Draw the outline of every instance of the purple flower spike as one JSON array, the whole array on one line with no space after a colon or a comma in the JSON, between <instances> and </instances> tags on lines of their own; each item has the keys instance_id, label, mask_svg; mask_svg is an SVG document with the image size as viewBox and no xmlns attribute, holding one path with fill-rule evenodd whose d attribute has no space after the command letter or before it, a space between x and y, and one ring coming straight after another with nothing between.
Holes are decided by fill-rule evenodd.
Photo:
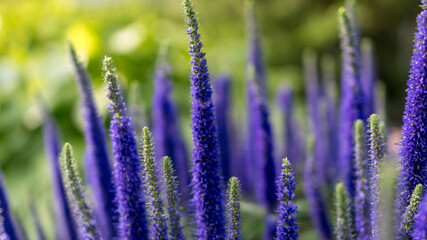
<instances>
[{"instance_id":1,"label":"purple flower spike","mask_svg":"<svg viewBox=\"0 0 427 240\"><path fill-rule=\"evenodd\" d=\"M85 175L93 193L95 208L95 212L100 228L102 235L104 239L110 239L114 233L113 222L117 217L117 206L114 204L115 192L109 158L104 127L101 119L98 114L92 94L92 90L89 76L83 66L79 63L72 45L70 43L70 51L76 75L76 80L79 86L82 97L82 110L85 126L85 136L87 144L87 150L84 160L85 171L90 174Z\"/></svg>"},{"instance_id":2,"label":"purple flower spike","mask_svg":"<svg viewBox=\"0 0 427 240\"><path fill-rule=\"evenodd\" d=\"M110 113L113 114L110 127L110 134L115 162L114 168L117 188L117 195L116 200L118 205L119 217L119 234L121 238L128 239L148 239L148 231L145 208L145 204L142 186L142 182L141 167L138 155L138 147L133 128L131 118L127 116L125 104L118 85L118 79L115 73L116 71L111 58L105 57L103 62L104 78L107 84L108 92L107 96L111 101L109 107Z\"/></svg>"},{"instance_id":3,"label":"purple flower spike","mask_svg":"<svg viewBox=\"0 0 427 240\"><path fill-rule=\"evenodd\" d=\"M400 163L402 167L399 179L399 188L397 199L397 218L399 220L409 202L410 197L417 184L420 183L427 187L427 140L426 136L427 128L427 96L426 92L427 84L427 73L425 65L427 64L427 1L421 1L423 9L417 18L417 31L415 34L414 48L411 63L410 76L407 83L408 86L407 91L406 104L403 118L402 137L400 152Z\"/></svg>"},{"instance_id":4,"label":"purple flower spike","mask_svg":"<svg viewBox=\"0 0 427 240\"><path fill-rule=\"evenodd\" d=\"M56 234L58 239L70 240L77 239L74 223L72 217L69 203L67 199L59 164L60 145L61 143L56 122L49 114L45 106L42 106L44 111L45 119L43 127L44 142L50 166L52 187L53 191L53 199L55 211L55 219L57 226Z\"/></svg>"},{"instance_id":5,"label":"purple flower spike","mask_svg":"<svg viewBox=\"0 0 427 240\"><path fill-rule=\"evenodd\" d=\"M281 174L276 183L278 188L277 196L279 201L278 212L279 216L278 216L276 236L276 240L294 240L298 239L298 231L299 227L296 223L297 219L296 215L298 212L298 206L293 203L293 199L295 198L295 188L297 184L295 180L295 173L291 164L286 157L283 161L282 165Z\"/></svg>"},{"instance_id":6,"label":"purple flower spike","mask_svg":"<svg viewBox=\"0 0 427 240\"><path fill-rule=\"evenodd\" d=\"M342 67L343 71L342 76L341 92L340 133L339 169L341 169L342 174L342 178L350 196L352 199L354 196L354 170L353 161L354 157L353 136L353 123L358 119L364 119L364 104L363 93L361 88L359 70L359 65L356 56L356 52L355 43L352 37L353 31L347 11L343 8L339 8L338 14L341 31L341 37L342 59L343 63Z\"/></svg>"},{"instance_id":7,"label":"purple flower spike","mask_svg":"<svg viewBox=\"0 0 427 240\"><path fill-rule=\"evenodd\" d=\"M418 212L417 213L414 217L414 229L412 234L413 240L422 240L427 239L427 194L425 194L418 208Z\"/></svg>"},{"instance_id":8,"label":"purple flower spike","mask_svg":"<svg viewBox=\"0 0 427 240\"><path fill-rule=\"evenodd\" d=\"M162 49L157 66L154 78L153 111L153 134L156 145L156 155L159 163L162 156L171 156L173 166L177 173L180 189L184 201L187 200L189 196L188 186L189 180L187 157L187 153L185 143L180 131L178 113L175 102L172 97L172 81L169 79L170 67L165 60L166 56L165 50Z\"/></svg>"},{"instance_id":9,"label":"purple flower spike","mask_svg":"<svg viewBox=\"0 0 427 240\"><path fill-rule=\"evenodd\" d=\"M189 52L191 56L191 70L192 74L190 75L192 104L191 108L192 124L191 124L194 146L193 153L192 179L191 183L192 187L193 201L195 205L195 213L197 228L197 239L204 239L208 240L221 239L225 238L225 226L220 177L219 172L220 165L217 152L218 146L216 134L215 119L212 98L212 92L205 55L202 51L202 45L198 31L199 26L191 0L184 0L183 2L188 30L190 48Z\"/></svg>"},{"instance_id":10,"label":"purple flower spike","mask_svg":"<svg viewBox=\"0 0 427 240\"><path fill-rule=\"evenodd\" d=\"M315 142L314 151L316 162L315 160L315 165L318 179L321 185L326 182L327 174L327 145L327 141L324 141L326 132L326 129L324 128L323 119L321 115L319 102L320 98L319 83L319 79L317 67L317 62L315 53L308 49L304 54L303 64L304 66L304 73L306 94L306 98L309 122L309 126L310 132L314 133Z\"/></svg>"},{"instance_id":11,"label":"purple flower spike","mask_svg":"<svg viewBox=\"0 0 427 240\"><path fill-rule=\"evenodd\" d=\"M269 119L269 110L266 101L257 88L255 81L248 81L250 89L249 89L251 109L251 121L254 134L253 145L254 149L253 149L255 164L254 176L256 180L255 187L256 196L259 203L264 206L266 210L270 213L274 212L274 205L277 199L276 194L275 175L276 177L275 165L273 157L272 131ZM252 68L250 64L249 69L250 73ZM248 75L254 76L253 72Z\"/></svg>"},{"instance_id":12,"label":"purple flower spike","mask_svg":"<svg viewBox=\"0 0 427 240\"><path fill-rule=\"evenodd\" d=\"M223 179L229 179L231 176L232 143L231 134L229 113L230 97L230 78L227 76L220 76L213 81L213 85L215 106L215 111L216 119L218 130L218 136L219 152L221 164L222 175Z\"/></svg>"}]
</instances>

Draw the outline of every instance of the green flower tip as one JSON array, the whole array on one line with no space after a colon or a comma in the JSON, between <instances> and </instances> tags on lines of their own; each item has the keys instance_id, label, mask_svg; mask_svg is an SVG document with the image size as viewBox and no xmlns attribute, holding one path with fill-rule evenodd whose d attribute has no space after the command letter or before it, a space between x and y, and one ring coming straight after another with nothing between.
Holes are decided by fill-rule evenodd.
<instances>
[{"instance_id":1,"label":"green flower tip","mask_svg":"<svg viewBox=\"0 0 427 240\"><path fill-rule=\"evenodd\" d=\"M290 164L290 160L289 162L288 158L284 158L286 159L283 159L283 166L289 166Z\"/></svg>"},{"instance_id":2,"label":"green flower tip","mask_svg":"<svg viewBox=\"0 0 427 240\"><path fill-rule=\"evenodd\" d=\"M239 200L241 196L241 188L239 179L236 177L231 177L228 184L228 188L229 192L228 194L230 198L233 197L237 197Z\"/></svg>"},{"instance_id":3,"label":"green flower tip","mask_svg":"<svg viewBox=\"0 0 427 240\"><path fill-rule=\"evenodd\" d=\"M70 163L73 156L73 152L71 144L67 142L67 143L64 144L62 151L62 159L63 163L67 164Z\"/></svg>"},{"instance_id":4,"label":"green flower tip","mask_svg":"<svg viewBox=\"0 0 427 240\"><path fill-rule=\"evenodd\" d=\"M102 62L103 66L104 73L106 76L114 74L116 71L116 69L113 63L113 61L111 57L105 56Z\"/></svg>"},{"instance_id":5,"label":"green flower tip","mask_svg":"<svg viewBox=\"0 0 427 240\"><path fill-rule=\"evenodd\" d=\"M364 123L363 125L363 120L359 119L355 121L354 125L354 129L356 134L363 134L363 129Z\"/></svg>"},{"instance_id":6,"label":"green flower tip","mask_svg":"<svg viewBox=\"0 0 427 240\"><path fill-rule=\"evenodd\" d=\"M344 19L348 18L348 14L346 9L344 8L346 7L340 7L338 10L338 14L340 18L344 18Z\"/></svg>"},{"instance_id":7,"label":"green flower tip","mask_svg":"<svg viewBox=\"0 0 427 240\"><path fill-rule=\"evenodd\" d=\"M369 118L369 121L372 129L374 126L375 128L379 128L379 116L376 114L372 114Z\"/></svg>"}]
</instances>

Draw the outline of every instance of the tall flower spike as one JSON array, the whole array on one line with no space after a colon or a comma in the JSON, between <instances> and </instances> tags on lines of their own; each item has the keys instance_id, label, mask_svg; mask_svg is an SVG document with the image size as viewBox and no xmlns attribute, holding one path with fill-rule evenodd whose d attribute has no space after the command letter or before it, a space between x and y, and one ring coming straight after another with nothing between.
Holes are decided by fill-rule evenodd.
<instances>
[{"instance_id":1,"label":"tall flower spike","mask_svg":"<svg viewBox=\"0 0 427 240\"><path fill-rule=\"evenodd\" d=\"M306 50L303 57L304 75L305 80L306 98L309 121L309 126L310 132L314 133L315 142L314 151L316 161L315 166L317 170L317 177L321 184L325 183L327 175L327 148L326 141L322 140L326 138L325 134L326 134L321 114L319 101L320 99L319 82L319 78L318 74L316 54L311 50Z\"/></svg>"},{"instance_id":2,"label":"tall flower spike","mask_svg":"<svg viewBox=\"0 0 427 240\"><path fill-rule=\"evenodd\" d=\"M423 9L417 18L417 31L415 35L414 49L411 61L411 65L410 76L407 83L408 87L406 91L407 93L405 109L403 118L402 137L400 152L400 163L402 167L400 175L400 184L398 194L398 204L397 209L398 213L397 220L401 216L408 203L413 190L417 184L422 183L425 187L427 184L427 139L425 135L427 128L427 96L425 90L427 87L426 78L427 80L427 72L425 66L427 59L426 55L427 51L427 9L426 7L427 1L421 1Z\"/></svg>"},{"instance_id":3,"label":"tall flower spike","mask_svg":"<svg viewBox=\"0 0 427 240\"><path fill-rule=\"evenodd\" d=\"M74 224L65 189L58 159L61 151L60 147L61 143L57 125L55 121L49 113L45 105L42 102L42 109L44 113L45 119L43 126L44 143L50 167L53 196L55 215L55 219L57 226L56 232L57 238L67 240L75 239L77 238ZM10 233L9 238L14 239Z\"/></svg>"},{"instance_id":4,"label":"tall flower spike","mask_svg":"<svg viewBox=\"0 0 427 240\"><path fill-rule=\"evenodd\" d=\"M174 240L184 240L185 238L183 231L183 227L180 222L181 222L181 216L179 212L180 208L180 198L179 185L175 171L173 167L171 159L168 157L162 157L162 164L165 183L168 209L169 231L169 239Z\"/></svg>"},{"instance_id":5,"label":"tall flower spike","mask_svg":"<svg viewBox=\"0 0 427 240\"><path fill-rule=\"evenodd\" d=\"M219 153L221 165L222 175L223 179L229 179L231 175L231 161L232 157L231 152L233 148L232 144L231 135L229 112L229 105L231 105L230 90L230 77L225 75L217 78L213 81L214 98L216 119L218 130L218 135Z\"/></svg>"},{"instance_id":6,"label":"tall flower spike","mask_svg":"<svg viewBox=\"0 0 427 240\"><path fill-rule=\"evenodd\" d=\"M297 206L293 202L295 195L294 191L297 184L295 180L295 173L291 164L286 157L282 162L281 173L276 183L278 190L277 195L279 203L277 212L279 214L277 223L276 240L293 240L298 239L298 231L299 227L296 223L297 219L296 214L298 213Z\"/></svg>"},{"instance_id":7,"label":"tall flower spike","mask_svg":"<svg viewBox=\"0 0 427 240\"><path fill-rule=\"evenodd\" d=\"M384 161L385 153L384 144L380 133L379 124L379 119L378 115L372 114L369 119L369 148L370 160L369 183L370 187L371 207L371 219L372 235L372 239L379 239L379 232L381 217L381 204L380 191L382 176L381 172L383 159Z\"/></svg>"},{"instance_id":8,"label":"tall flower spike","mask_svg":"<svg viewBox=\"0 0 427 240\"><path fill-rule=\"evenodd\" d=\"M140 149L139 153L143 168L143 173L145 184L146 191L148 199L148 204L151 211L151 227L150 238L156 240L161 240L168 239L167 228L167 223L166 218L164 215L163 207L163 203L161 197L161 185L158 173L156 166L155 154L154 149L154 143L152 135L146 126L142 130L140 145Z\"/></svg>"},{"instance_id":9,"label":"tall flower spike","mask_svg":"<svg viewBox=\"0 0 427 240\"><path fill-rule=\"evenodd\" d=\"M86 175L89 184L93 193L95 208L95 213L99 222L100 231L104 239L110 239L113 234L113 221L116 217L117 207L114 203L115 191L109 158L108 147L106 141L104 126L96 108L92 93L90 79L84 67L79 63L72 45L70 43L69 47L76 76L76 80L78 84L82 98L82 111L85 127L85 136L87 144L87 154L85 158L85 172L90 173Z\"/></svg>"},{"instance_id":10,"label":"tall flower spike","mask_svg":"<svg viewBox=\"0 0 427 240\"><path fill-rule=\"evenodd\" d=\"M3 214L3 210L0 206L0 240L8 240L10 239L8 235L5 230L5 221L3 216L4 212ZM2 202L0 202L0 205L2 205Z\"/></svg>"},{"instance_id":11,"label":"tall flower spike","mask_svg":"<svg viewBox=\"0 0 427 240\"><path fill-rule=\"evenodd\" d=\"M427 239L427 194L425 194L420 204L419 205L418 210L414 217L414 229L412 233L412 239L417 240L422 240Z\"/></svg>"},{"instance_id":12,"label":"tall flower spike","mask_svg":"<svg viewBox=\"0 0 427 240\"><path fill-rule=\"evenodd\" d=\"M407 207L404 214L402 220L398 222L400 222L400 226L398 230L398 235L400 240L401 239L407 240L411 239L412 233L414 229L414 217L415 215L418 211L419 206L424 194L424 190L422 185L418 184L413 192L412 197L411 195L410 203Z\"/></svg>"},{"instance_id":13,"label":"tall flower spike","mask_svg":"<svg viewBox=\"0 0 427 240\"><path fill-rule=\"evenodd\" d=\"M342 178L351 198L354 198L354 172L353 159L354 155L353 150L353 123L358 119L364 119L364 111L363 94L360 83L359 66L356 55L356 50L354 41L352 37L352 30L350 20L346 10L344 8L340 8L338 14L341 30L342 66L341 102L340 117L340 134L339 138L340 142L339 155L339 169L342 169Z\"/></svg>"},{"instance_id":14,"label":"tall flower spike","mask_svg":"<svg viewBox=\"0 0 427 240\"><path fill-rule=\"evenodd\" d=\"M174 168L176 169L182 195L184 200L188 200L189 194L188 189L189 179L186 147L180 131L178 113L175 102L172 97L172 83L169 77L170 71L170 67L166 60L166 47L163 47L159 54L158 61L154 77L154 82L153 105L152 111L153 123L153 134L156 145L156 152L157 160L164 156L171 156Z\"/></svg>"},{"instance_id":15,"label":"tall flower spike","mask_svg":"<svg viewBox=\"0 0 427 240\"><path fill-rule=\"evenodd\" d=\"M248 82L250 89L251 119L254 134L253 145L254 149L253 150L255 162L255 172L254 170L256 184L255 185L255 190L258 202L264 206L266 210L270 213L274 212L274 206L277 199L276 194L275 176L276 176L273 154L272 133L271 126L269 120L269 111L266 99L261 94L254 81L250 81ZM249 72L254 68L249 67ZM253 72L248 74L254 76Z\"/></svg>"},{"instance_id":16,"label":"tall flower spike","mask_svg":"<svg viewBox=\"0 0 427 240\"><path fill-rule=\"evenodd\" d=\"M305 194L309 202L311 219L317 231L320 240L332 239L333 237L332 228L328 216L327 206L324 197L320 188L316 180L316 176L314 164L313 151L313 140L311 137L307 145L308 154L305 167L304 176L304 186Z\"/></svg>"},{"instance_id":17,"label":"tall flower spike","mask_svg":"<svg viewBox=\"0 0 427 240\"><path fill-rule=\"evenodd\" d=\"M30 207L31 209L31 211L32 221L35 226L36 232L37 240L46 240L46 237L40 221L39 216L35 207L32 203Z\"/></svg>"},{"instance_id":18,"label":"tall flower spike","mask_svg":"<svg viewBox=\"0 0 427 240\"><path fill-rule=\"evenodd\" d=\"M105 57L103 63L104 79L107 84L108 92L107 96L111 101L109 107L110 113L113 115L110 126L110 134L115 162L114 168L117 188L117 202L119 214L119 224L118 228L120 237L126 239L148 239L148 230L146 218L145 205L142 186L141 166L138 155L138 147L133 128L131 118L126 115L126 107L118 85L118 79L115 73L116 71L111 58Z\"/></svg>"},{"instance_id":19,"label":"tall flower spike","mask_svg":"<svg viewBox=\"0 0 427 240\"><path fill-rule=\"evenodd\" d=\"M335 196L336 194L336 218L335 235L337 240L349 240L353 239L352 223L351 210L351 206L350 208L351 201L343 183L338 183L336 186Z\"/></svg>"},{"instance_id":20,"label":"tall flower spike","mask_svg":"<svg viewBox=\"0 0 427 240\"><path fill-rule=\"evenodd\" d=\"M205 55L202 51L202 45L198 31L199 27L196 16L191 0L183 0L184 11L188 28L187 32L189 38L191 61L192 66L190 75L192 104L191 109L192 123L191 125L194 145L193 154L192 178L191 184L192 186L193 202L195 203L195 212L197 228L197 238L206 240L223 239L225 236L225 227L223 206L219 172L220 163L219 163L217 150L218 146L217 142L214 111L212 100L212 92Z\"/></svg>"},{"instance_id":21,"label":"tall flower spike","mask_svg":"<svg viewBox=\"0 0 427 240\"><path fill-rule=\"evenodd\" d=\"M75 222L80 224L79 231L80 234L83 239L94 240L101 239L97 228L95 223L95 219L88 204L84 196L84 191L78 172L72 148L69 143L65 143L60 157L61 167L63 178L64 183L66 183L67 193L67 197L74 209Z\"/></svg>"},{"instance_id":22,"label":"tall flower spike","mask_svg":"<svg viewBox=\"0 0 427 240\"><path fill-rule=\"evenodd\" d=\"M370 233L369 228L370 224L369 205L369 190L368 177L369 161L366 146L366 135L363 120L358 120L354 123L355 149L355 193L354 201L355 217L355 221L356 235L358 240L368 240L370 237Z\"/></svg>"},{"instance_id":23,"label":"tall flower spike","mask_svg":"<svg viewBox=\"0 0 427 240\"><path fill-rule=\"evenodd\" d=\"M228 183L227 194L227 214L228 218L227 235L227 240L241 240L241 209L240 205L241 195L241 188L239 180L235 177L231 177Z\"/></svg>"},{"instance_id":24,"label":"tall flower spike","mask_svg":"<svg viewBox=\"0 0 427 240\"><path fill-rule=\"evenodd\" d=\"M323 114L323 120L326 121L326 131L325 131L327 142L327 148L326 159L328 159L327 179L335 182L337 181L338 163L338 159L337 152L339 151L338 140L338 133L336 130L336 126L338 121L337 96L335 73L335 66L334 59L328 55L324 55L321 62L322 68L322 77L324 85L324 94L323 96L325 100L326 110Z\"/></svg>"}]
</instances>

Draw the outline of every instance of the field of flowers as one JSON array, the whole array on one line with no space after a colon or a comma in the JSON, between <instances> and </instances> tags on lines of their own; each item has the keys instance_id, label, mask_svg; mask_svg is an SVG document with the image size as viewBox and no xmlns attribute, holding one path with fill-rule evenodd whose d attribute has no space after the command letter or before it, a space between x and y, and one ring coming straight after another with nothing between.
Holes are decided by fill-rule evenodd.
<instances>
[{"instance_id":1,"label":"field of flowers","mask_svg":"<svg viewBox=\"0 0 427 240\"><path fill-rule=\"evenodd\" d=\"M29 239L329 239L427 239L427 197L424 193L427 185L427 1L408 3L381 0L369 2L324 0L320 1L267 1L140 0L116 1L4 0L0 5L0 239L22 240Z\"/></svg>"}]
</instances>

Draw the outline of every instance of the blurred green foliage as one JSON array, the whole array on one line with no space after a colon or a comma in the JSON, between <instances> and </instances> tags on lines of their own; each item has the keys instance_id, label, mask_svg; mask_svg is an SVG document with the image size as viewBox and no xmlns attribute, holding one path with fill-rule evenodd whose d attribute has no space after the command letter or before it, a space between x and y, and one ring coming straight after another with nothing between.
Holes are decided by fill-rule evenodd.
<instances>
[{"instance_id":1,"label":"blurred green foliage","mask_svg":"<svg viewBox=\"0 0 427 240\"><path fill-rule=\"evenodd\" d=\"M180 0L108 0L1 0L0 8L0 162L10 194L12 206L30 233L34 232L28 218L28 203L33 200L42 217L43 226L52 234L50 179L40 129L43 118L36 99L40 96L46 101L60 125L63 139L73 144L80 162L84 146L79 98L66 45L67 39L73 43L93 79L95 97L101 113L108 125L105 91L101 78L101 60L105 54L112 56L118 69L124 89L130 88L132 82L139 82L140 90L136 93L140 99L148 122L151 103L153 71L159 46L166 41L171 47L169 59L173 67L174 92L183 118L182 123L187 140L191 139L189 128L189 61L186 30ZM265 57L268 69L268 84L270 101L274 104L275 90L281 84L295 89L300 103L303 98L301 63L302 52L307 48L312 48L321 55L328 54L336 60L338 66L340 61L336 12L342 1L324 0L257 0L256 6ZM393 123L400 126L405 84L409 67L415 15L419 11L417 2L410 3L397 0L359 0L358 11L363 35L372 38L377 48L380 76L385 83L388 94L387 106L394 106L388 113ZM202 38L212 76L224 72L233 75L235 120L244 121L242 107L244 99L244 79L246 51L244 6L243 0L194 0L199 14ZM302 201L302 218L308 221L307 203ZM310 239L314 232L304 232L303 239ZM243 209L252 208L249 202Z\"/></svg>"}]
</instances>

